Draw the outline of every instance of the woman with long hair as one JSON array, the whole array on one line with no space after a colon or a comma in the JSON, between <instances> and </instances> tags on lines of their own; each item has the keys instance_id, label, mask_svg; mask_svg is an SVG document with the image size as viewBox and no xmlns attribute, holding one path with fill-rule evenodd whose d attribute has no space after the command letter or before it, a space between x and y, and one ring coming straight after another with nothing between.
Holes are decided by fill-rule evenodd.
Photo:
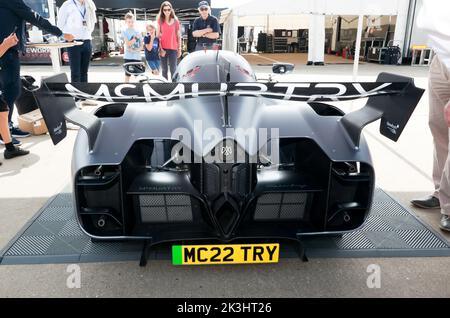
<instances>
[{"instance_id":1,"label":"woman with long hair","mask_svg":"<svg viewBox=\"0 0 450 318\"><path fill-rule=\"evenodd\" d=\"M174 75L177 64L177 60L181 55L181 30L179 21L175 14L173 7L169 1L164 1L161 5L159 13L157 17L157 22L159 26L158 30L160 42L160 51L162 74L166 79L169 79L168 72L170 67L171 78Z\"/></svg>"}]
</instances>

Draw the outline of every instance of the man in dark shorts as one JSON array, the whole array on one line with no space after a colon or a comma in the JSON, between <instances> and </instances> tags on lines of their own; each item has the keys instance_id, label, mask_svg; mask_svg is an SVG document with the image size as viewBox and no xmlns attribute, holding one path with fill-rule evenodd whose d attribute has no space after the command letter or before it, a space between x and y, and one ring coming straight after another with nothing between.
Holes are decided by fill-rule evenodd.
<instances>
[{"instance_id":1,"label":"man in dark shorts","mask_svg":"<svg viewBox=\"0 0 450 318\"><path fill-rule=\"evenodd\" d=\"M197 39L196 51L200 50L209 49L213 49L216 42L220 35L220 30L219 23L216 17L212 16L210 13L210 7L207 1L200 1L198 8L200 15L193 23L193 37Z\"/></svg>"},{"instance_id":2,"label":"man in dark shorts","mask_svg":"<svg viewBox=\"0 0 450 318\"><path fill-rule=\"evenodd\" d=\"M10 159L19 156L27 155L29 152L21 149L13 144L11 135L10 133L8 120L9 110L8 104L4 98L3 90L0 90L0 135L4 136L2 140L3 140L5 144L5 148L4 155L5 159ZM17 45L19 42L17 35L13 32L0 43L0 58L2 58L8 50ZM0 63L0 72L2 72L2 68Z\"/></svg>"},{"instance_id":3,"label":"man in dark shorts","mask_svg":"<svg viewBox=\"0 0 450 318\"><path fill-rule=\"evenodd\" d=\"M15 101L19 97L21 89L20 72L20 63L19 54L24 51L26 42L25 21L39 27L57 36L64 36L65 40L69 41L73 41L74 37L70 34L66 34L33 11L21 0L10 0L6 1L0 1L0 42L3 46L10 41L14 42L1 49L0 64L0 133L2 138L1 142L5 144L5 148L4 155L5 159L10 159L28 154L28 151L20 149L14 145L14 141L11 137L15 131L10 132L8 121L11 121L10 109L12 111Z\"/></svg>"},{"instance_id":4,"label":"man in dark shorts","mask_svg":"<svg viewBox=\"0 0 450 318\"><path fill-rule=\"evenodd\" d=\"M27 22L57 36L63 36L63 32L58 28L49 23L48 21L35 12L21 0L9 0L5 1L0 1L0 43L14 32L18 39L18 44L8 50L0 59L0 90L3 91L3 97L8 105L10 111L8 118L10 126L11 136L24 137L29 135L12 125L12 114L16 100L20 95L21 91L20 68L20 61L19 56L20 52L24 52L27 40L25 26L25 22ZM71 41L74 39L72 35L64 34L66 40ZM13 143L17 145L21 142L13 138ZM8 143L4 140L0 140L0 143Z\"/></svg>"}]
</instances>

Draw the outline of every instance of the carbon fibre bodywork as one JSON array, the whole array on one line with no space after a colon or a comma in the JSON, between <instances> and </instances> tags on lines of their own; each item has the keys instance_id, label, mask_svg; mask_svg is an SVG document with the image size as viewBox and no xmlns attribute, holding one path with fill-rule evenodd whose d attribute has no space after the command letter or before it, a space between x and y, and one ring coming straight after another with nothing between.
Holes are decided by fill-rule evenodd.
<instances>
[{"instance_id":1,"label":"carbon fibre bodywork","mask_svg":"<svg viewBox=\"0 0 450 318\"><path fill-rule=\"evenodd\" d=\"M146 239L155 243L173 240L217 239L223 241L245 238L278 238L297 239L302 235L353 231L362 225L371 206L375 180L370 153L361 131L366 124L381 118L381 133L391 139L397 140L424 91L415 87L411 79L388 74L380 75L382 86L335 84L299 84L291 89L285 85L284 94L277 90L284 85L259 84L250 66L242 57L230 52L209 51L192 53L180 63L173 84L159 84L169 89L166 93L158 93L158 85L142 86L143 95L135 92L139 85L92 88L76 84L60 86L51 82L65 82L60 78L47 80L37 95L45 119L55 143L65 136L65 123L54 117L56 107L49 104L52 98L66 104L58 115L81 126L73 152L72 170L75 204L80 225L87 234L97 239ZM369 98L367 105L360 110L347 114L322 101L341 100L352 89ZM90 96L111 102L99 108L94 115L83 115L70 104L71 96ZM299 90L315 92L307 100ZM213 84L203 89L202 82ZM230 87L240 88L230 94ZM181 156L190 160L176 161Z\"/></svg>"}]
</instances>

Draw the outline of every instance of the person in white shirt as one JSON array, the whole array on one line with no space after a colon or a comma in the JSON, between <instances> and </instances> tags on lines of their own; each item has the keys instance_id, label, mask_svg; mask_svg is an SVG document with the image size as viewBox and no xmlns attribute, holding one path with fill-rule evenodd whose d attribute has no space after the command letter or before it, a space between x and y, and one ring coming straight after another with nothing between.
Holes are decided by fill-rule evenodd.
<instances>
[{"instance_id":1,"label":"person in white shirt","mask_svg":"<svg viewBox=\"0 0 450 318\"><path fill-rule=\"evenodd\" d=\"M436 53L430 66L428 87L429 99L429 125L433 137L434 145L433 178L435 189L434 193L426 198L413 200L410 202L414 205L426 209L440 209L442 215L440 223L440 228L446 231L450 231L450 168L449 147L450 107L450 20L449 16L450 10L450 2L447 0L436 0L432 1L423 1L418 18L418 26L427 32L428 38L428 44L432 49Z\"/></svg>"},{"instance_id":2,"label":"person in white shirt","mask_svg":"<svg viewBox=\"0 0 450 318\"><path fill-rule=\"evenodd\" d=\"M90 61L92 54L92 47L91 43L93 30L97 21L96 12L96 6L92 0L66 0L58 11L58 21L57 26L65 33L69 33L74 35L76 41L83 42L83 45L71 47L67 49L69 58L71 73L71 82L88 82L88 72Z\"/></svg>"}]
</instances>

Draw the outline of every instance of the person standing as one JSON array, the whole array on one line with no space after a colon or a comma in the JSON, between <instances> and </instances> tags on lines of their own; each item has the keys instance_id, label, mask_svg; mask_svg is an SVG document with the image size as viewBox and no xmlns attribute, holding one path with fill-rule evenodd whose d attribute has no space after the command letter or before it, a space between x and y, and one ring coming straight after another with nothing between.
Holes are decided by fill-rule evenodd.
<instances>
[{"instance_id":1,"label":"person standing","mask_svg":"<svg viewBox=\"0 0 450 318\"><path fill-rule=\"evenodd\" d=\"M144 37L145 55L147 63L151 70L153 75L159 75L160 66L159 47L159 39L156 35L156 26L151 22L147 24L147 35Z\"/></svg>"},{"instance_id":2,"label":"person standing","mask_svg":"<svg viewBox=\"0 0 450 318\"><path fill-rule=\"evenodd\" d=\"M219 23L216 17L211 15L210 12L211 12L210 7L207 1L201 1L198 5L198 9L201 17L196 18L193 24L193 35L197 40L196 51L201 50L207 49L211 49L216 42L220 35L220 30Z\"/></svg>"},{"instance_id":3,"label":"person standing","mask_svg":"<svg viewBox=\"0 0 450 318\"><path fill-rule=\"evenodd\" d=\"M18 41L16 45L9 48L6 52L0 59L0 90L2 93L3 102L9 107L8 122L10 126L10 135L14 136L21 131L11 126L12 113L15 101L19 97L21 92L20 65L19 52L26 50L25 49L26 40L25 21L57 36L63 36L66 41L73 41L74 37L70 34L65 34L58 28L47 21L29 7L21 0L9 0L7 1L0 1L0 43L12 35L16 34ZM13 137L9 143L10 137L3 131L2 142L6 144L5 157L10 158L24 153L17 151L12 151L11 142L16 145L21 143L17 141Z\"/></svg>"},{"instance_id":4,"label":"person standing","mask_svg":"<svg viewBox=\"0 0 450 318\"><path fill-rule=\"evenodd\" d=\"M122 36L124 43L124 63L142 62L141 53L143 46L142 36L140 32L135 29L135 19L134 15L129 11L125 16L126 29L123 31ZM125 72L125 81L127 84L130 80L131 75Z\"/></svg>"},{"instance_id":5,"label":"person standing","mask_svg":"<svg viewBox=\"0 0 450 318\"><path fill-rule=\"evenodd\" d=\"M418 26L427 32L429 40L429 46L434 49L435 55L430 66L428 86L429 100L429 126L433 137L434 145L433 178L435 189L433 194L425 198L412 200L411 203L418 207L426 209L440 209L441 213L440 228L446 231L450 231L450 169L449 146L450 108L450 20L447 13L450 12L450 3L446 0L436 0L434 1L423 1L422 7L418 17Z\"/></svg>"},{"instance_id":6,"label":"person standing","mask_svg":"<svg viewBox=\"0 0 450 318\"><path fill-rule=\"evenodd\" d=\"M171 78L175 74L177 63L177 59L181 57L181 33L179 20L176 16L172 6L170 2L164 1L161 5L157 20L159 26L158 31L158 36L160 40L160 51L162 74L163 78L169 79L168 72L170 67Z\"/></svg>"},{"instance_id":7,"label":"person standing","mask_svg":"<svg viewBox=\"0 0 450 318\"><path fill-rule=\"evenodd\" d=\"M248 44L248 48L247 53L251 53L252 51L252 47L254 40L254 29L253 26L250 30L249 35Z\"/></svg>"},{"instance_id":8,"label":"person standing","mask_svg":"<svg viewBox=\"0 0 450 318\"><path fill-rule=\"evenodd\" d=\"M84 43L79 46L74 46L67 49L69 58L72 82L88 82L88 71L92 53L92 33L97 22L96 11L96 7L92 0L66 0L58 11L58 21L57 25L63 32L73 34L76 40Z\"/></svg>"},{"instance_id":9,"label":"person standing","mask_svg":"<svg viewBox=\"0 0 450 318\"><path fill-rule=\"evenodd\" d=\"M9 109L7 104L3 97L3 93L4 92L0 91L0 135L2 135L5 146L4 156L6 160L7 159L28 154L29 152L21 149L13 145L8 123L8 119ZM0 58L2 58L7 51L11 48L17 45L19 41L15 33L12 33L11 35L4 39L0 46Z\"/></svg>"}]
</instances>

